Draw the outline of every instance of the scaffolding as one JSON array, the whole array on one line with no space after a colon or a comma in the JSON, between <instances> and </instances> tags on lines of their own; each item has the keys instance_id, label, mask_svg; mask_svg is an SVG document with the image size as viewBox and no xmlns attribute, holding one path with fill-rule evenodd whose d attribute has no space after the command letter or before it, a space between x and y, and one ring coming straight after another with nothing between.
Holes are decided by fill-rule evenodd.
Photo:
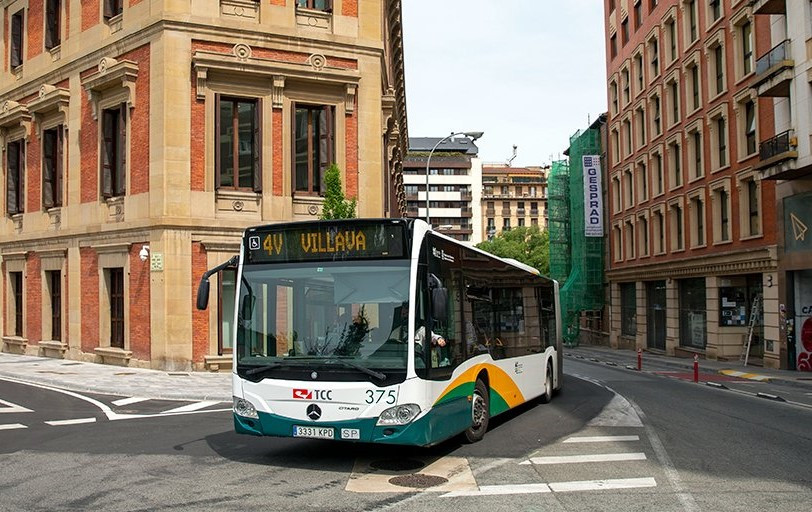
<instances>
[{"instance_id":1,"label":"scaffolding","mask_svg":"<svg viewBox=\"0 0 812 512\"><path fill-rule=\"evenodd\" d=\"M604 303L603 272L604 237L585 237L583 164L582 157L586 155L602 155L599 128L590 128L583 132L579 130L570 138L569 163L557 162L553 164L549 187L550 227L550 262L551 276L561 283L560 299L564 341L570 346L578 345L581 313L602 309Z\"/></svg>"}]
</instances>

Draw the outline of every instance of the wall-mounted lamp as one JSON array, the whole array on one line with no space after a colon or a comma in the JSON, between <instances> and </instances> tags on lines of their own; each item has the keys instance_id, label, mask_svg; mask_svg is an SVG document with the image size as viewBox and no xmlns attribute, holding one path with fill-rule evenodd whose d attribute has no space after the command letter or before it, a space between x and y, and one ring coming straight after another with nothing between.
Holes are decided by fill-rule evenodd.
<instances>
[{"instance_id":1,"label":"wall-mounted lamp","mask_svg":"<svg viewBox=\"0 0 812 512\"><path fill-rule=\"evenodd\" d=\"M149 245L143 245L139 253L139 258L140 256L141 261L146 261L149 257Z\"/></svg>"}]
</instances>

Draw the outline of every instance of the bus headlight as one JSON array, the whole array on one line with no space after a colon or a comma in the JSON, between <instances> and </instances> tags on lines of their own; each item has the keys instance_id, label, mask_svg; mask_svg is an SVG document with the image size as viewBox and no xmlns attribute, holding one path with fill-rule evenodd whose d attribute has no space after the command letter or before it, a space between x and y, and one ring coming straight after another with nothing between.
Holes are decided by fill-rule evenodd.
<instances>
[{"instance_id":1,"label":"bus headlight","mask_svg":"<svg viewBox=\"0 0 812 512\"><path fill-rule=\"evenodd\" d=\"M377 426L392 426L405 425L411 422L420 412L420 407L415 404L406 404L404 405L400 405L384 410L378 419Z\"/></svg>"},{"instance_id":2,"label":"bus headlight","mask_svg":"<svg viewBox=\"0 0 812 512\"><path fill-rule=\"evenodd\" d=\"M248 418L258 419L258 415L256 410L254 406L247 400L241 398L233 397L233 409L234 413L240 416Z\"/></svg>"}]
</instances>

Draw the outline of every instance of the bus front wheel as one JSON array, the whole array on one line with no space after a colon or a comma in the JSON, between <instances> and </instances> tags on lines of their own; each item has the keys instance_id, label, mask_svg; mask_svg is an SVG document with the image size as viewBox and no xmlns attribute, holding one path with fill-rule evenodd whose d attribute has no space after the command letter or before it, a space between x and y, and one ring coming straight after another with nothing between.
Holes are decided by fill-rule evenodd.
<instances>
[{"instance_id":1,"label":"bus front wheel","mask_svg":"<svg viewBox=\"0 0 812 512\"><path fill-rule=\"evenodd\" d=\"M472 398L472 425L465 432L465 438L470 443L477 442L483 438L488 427L489 419L489 391L483 380L477 379Z\"/></svg>"}]
</instances>

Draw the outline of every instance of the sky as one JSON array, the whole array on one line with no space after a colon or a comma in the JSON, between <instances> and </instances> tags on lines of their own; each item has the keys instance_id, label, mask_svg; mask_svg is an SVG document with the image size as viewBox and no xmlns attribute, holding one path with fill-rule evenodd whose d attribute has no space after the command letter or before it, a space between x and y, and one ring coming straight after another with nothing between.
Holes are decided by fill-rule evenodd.
<instances>
[{"instance_id":1,"label":"sky","mask_svg":"<svg viewBox=\"0 0 812 512\"><path fill-rule=\"evenodd\" d=\"M542 165L561 158L571 136L576 130L585 128L607 109L603 0L402 0L407 113L409 137L446 136L452 132L483 131L485 135L475 143L480 147L479 157L485 162L505 162L511 157L513 144L519 146L513 166Z\"/></svg>"}]
</instances>

